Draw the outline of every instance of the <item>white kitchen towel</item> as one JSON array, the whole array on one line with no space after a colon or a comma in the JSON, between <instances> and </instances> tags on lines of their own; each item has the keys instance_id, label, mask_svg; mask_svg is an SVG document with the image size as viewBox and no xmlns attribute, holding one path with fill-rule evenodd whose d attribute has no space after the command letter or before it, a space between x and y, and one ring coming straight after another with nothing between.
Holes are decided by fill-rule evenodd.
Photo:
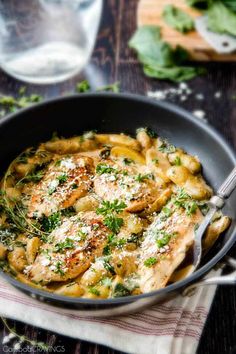
<instances>
[{"instance_id":1,"label":"white kitchen towel","mask_svg":"<svg viewBox=\"0 0 236 354\"><path fill-rule=\"evenodd\" d=\"M17 320L64 335L83 340L99 343L127 353L140 354L193 354L196 352L203 328L211 306L215 294L216 286L211 286L201 287L190 297L179 295L170 301L157 305L138 313L118 317L106 318L83 317L79 315L77 310L67 310L52 306L38 301L24 294L7 283L4 279L0 277L0 316ZM208 276L214 276L220 274L220 270L212 270Z\"/></svg>"}]
</instances>

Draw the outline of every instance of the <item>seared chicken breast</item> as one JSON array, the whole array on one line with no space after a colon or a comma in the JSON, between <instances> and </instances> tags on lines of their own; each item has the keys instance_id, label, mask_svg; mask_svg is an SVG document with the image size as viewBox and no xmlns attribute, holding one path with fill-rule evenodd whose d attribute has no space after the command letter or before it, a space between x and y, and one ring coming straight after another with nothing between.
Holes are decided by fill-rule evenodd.
<instances>
[{"instance_id":1,"label":"seared chicken breast","mask_svg":"<svg viewBox=\"0 0 236 354\"><path fill-rule=\"evenodd\" d=\"M47 216L55 212L59 209L64 209L73 205L77 199L83 196L88 192L92 185L92 174L94 170L93 161L91 158L78 155L72 155L70 156L65 156L50 163L42 179L37 185L33 185L30 193L30 197L27 203L28 209L28 217L40 218L44 215ZM29 188L27 188L27 193L29 193Z\"/></svg>"},{"instance_id":2,"label":"seared chicken breast","mask_svg":"<svg viewBox=\"0 0 236 354\"><path fill-rule=\"evenodd\" d=\"M36 258L34 263L27 268L26 271L31 280L34 282L48 283L53 282L64 281L69 279L73 279L85 271L96 258L102 255L103 250L109 230L104 225L100 217L99 217L93 212L85 212L63 220L61 225L56 228L48 237L48 241L41 247L40 252Z\"/></svg>"},{"instance_id":3,"label":"seared chicken breast","mask_svg":"<svg viewBox=\"0 0 236 354\"><path fill-rule=\"evenodd\" d=\"M140 279L140 288L142 292L149 292L164 287L175 270L178 267L185 257L187 252L194 241L194 232L196 225L201 223L203 217L199 209L188 215L183 207L176 208L172 202L168 204L167 212L162 212L156 217L151 225L147 229L144 235L144 240L141 245L140 250L140 256L138 272Z\"/></svg>"},{"instance_id":4,"label":"seared chicken breast","mask_svg":"<svg viewBox=\"0 0 236 354\"><path fill-rule=\"evenodd\" d=\"M136 164L134 165L126 166L119 161L108 160L96 165L96 173L94 179L94 189L96 194L102 199L110 201L118 200L122 200L127 204L126 211L131 212L139 212L152 204L163 192L162 186L156 181L154 174L141 165Z\"/></svg>"}]
</instances>

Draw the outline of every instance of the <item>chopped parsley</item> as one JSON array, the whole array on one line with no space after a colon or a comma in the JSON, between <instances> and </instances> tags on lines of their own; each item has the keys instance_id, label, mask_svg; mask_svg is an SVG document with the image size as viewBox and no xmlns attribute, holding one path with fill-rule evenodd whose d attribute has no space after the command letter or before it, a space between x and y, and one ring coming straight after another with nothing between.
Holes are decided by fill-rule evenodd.
<instances>
[{"instance_id":1,"label":"chopped parsley","mask_svg":"<svg viewBox=\"0 0 236 354\"><path fill-rule=\"evenodd\" d=\"M65 276L65 273L63 269L62 270L63 264L63 262L61 261L57 261L55 264L55 268L54 272L63 276L64 274Z\"/></svg>"},{"instance_id":2,"label":"chopped parsley","mask_svg":"<svg viewBox=\"0 0 236 354\"><path fill-rule=\"evenodd\" d=\"M68 178L67 174L64 173L64 174L59 175L57 178L57 179L59 182L59 184L62 184L66 182Z\"/></svg>"},{"instance_id":3,"label":"chopped parsley","mask_svg":"<svg viewBox=\"0 0 236 354\"><path fill-rule=\"evenodd\" d=\"M196 202L187 194L183 188L180 188L175 198L174 199L174 205L178 207L181 207L185 209L187 215L190 216L196 212L198 207Z\"/></svg>"},{"instance_id":4,"label":"chopped parsley","mask_svg":"<svg viewBox=\"0 0 236 354\"><path fill-rule=\"evenodd\" d=\"M166 232L162 230L163 231L159 231L158 234L157 238L156 243L159 249L160 248L161 248L167 245L173 236L175 236L175 234L171 234Z\"/></svg>"},{"instance_id":5,"label":"chopped parsley","mask_svg":"<svg viewBox=\"0 0 236 354\"><path fill-rule=\"evenodd\" d=\"M101 150L100 154L99 154L102 159L107 159L110 155L111 149L110 148L106 148L102 150Z\"/></svg>"},{"instance_id":6,"label":"chopped parsley","mask_svg":"<svg viewBox=\"0 0 236 354\"><path fill-rule=\"evenodd\" d=\"M152 159L152 161L154 164L158 164L159 162L160 161L156 158Z\"/></svg>"},{"instance_id":7,"label":"chopped parsley","mask_svg":"<svg viewBox=\"0 0 236 354\"><path fill-rule=\"evenodd\" d=\"M94 295L99 296L100 296L100 292L97 288L93 287L89 287L88 291L90 291L88 292Z\"/></svg>"},{"instance_id":8,"label":"chopped parsley","mask_svg":"<svg viewBox=\"0 0 236 354\"><path fill-rule=\"evenodd\" d=\"M122 297L130 295L130 293L131 293L129 289L122 284L121 283L117 283L114 288L113 292L113 296L114 298L118 297Z\"/></svg>"},{"instance_id":9,"label":"chopped parsley","mask_svg":"<svg viewBox=\"0 0 236 354\"><path fill-rule=\"evenodd\" d=\"M115 202L105 201L103 201L101 205L101 207L97 208L96 212L99 216L99 214L105 216L109 215L109 214L114 212L116 213L120 213L125 209L127 205L122 201L120 203L117 199L113 201Z\"/></svg>"},{"instance_id":10,"label":"chopped parsley","mask_svg":"<svg viewBox=\"0 0 236 354\"><path fill-rule=\"evenodd\" d=\"M162 142L160 146L158 148L159 151L164 153L168 153L167 154L175 152L176 150L175 146L170 144L167 140L162 140Z\"/></svg>"},{"instance_id":11,"label":"chopped parsley","mask_svg":"<svg viewBox=\"0 0 236 354\"><path fill-rule=\"evenodd\" d=\"M146 179L150 179L154 180L154 175L152 173L146 174L143 175L139 173L136 177L135 175L135 179L137 182L141 182L140 183L145 181Z\"/></svg>"},{"instance_id":12,"label":"chopped parsley","mask_svg":"<svg viewBox=\"0 0 236 354\"><path fill-rule=\"evenodd\" d=\"M41 220L41 226L43 231L49 233L53 231L61 222L61 217L60 212L56 212L47 217L44 215Z\"/></svg>"},{"instance_id":13,"label":"chopped parsley","mask_svg":"<svg viewBox=\"0 0 236 354\"><path fill-rule=\"evenodd\" d=\"M115 169L108 165L100 163L100 165L99 163L96 167L96 172L98 175L107 174L118 172Z\"/></svg>"},{"instance_id":14,"label":"chopped parsley","mask_svg":"<svg viewBox=\"0 0 236 354\"><path fill-rule=\"evenodd\" d=\"M66 249L71 249L75 248L74 241L72 239L68 238L65 239L65 240L56 244L54 248L54 252L62 252Z\"/></svg>"},{"instance_id":15,"label":"chopped parsley","mask_svg":"<svg viewBox=\"0 0 236 354\"><path fill-rule=\"evenodd\" d=\"M79 93L82 93L90 91L91 88L89 82L86 80L84 80L82 81L78 83L77 83L76 87L76 91Z\"/></svg>"},{"instance_id":16,"label":"chopped parsley","mask_svg":"<svg viewBox=\"0 0 236 354\"><path fill-rule=\"evenodd\" d=\"M107 256L106 258L104 258L103 264L105 269L113 275L114 275L116 274L113 266L110 264L109 259Z\"/></svg>"},{"instance_id":17,"label":"chopped parsley","mask_svg":"<svg viewBox=\"0 0 236 354\"><path fill-rule=\"evenodd\" d=\"M155 257L151 257L149 258L144 261L144 265L147 267L150 267L156 264L157 262L157 258Z\"/></svg>"},{"instance_id":18,"label":"chopped parsley","mask_svg":"<svg viewBox=\"0 0 236 354\"><path fill-rule=\"evenodd\" d=\"M123 161L123 162L125 165L129 165L134 162L132 159L128 158L124 158Z\"/></svg>"},{"instance_id":19,"label":"chopped parsley","mask_svg":"<svg viewBox=\"0 0 236 354\"><path fill-rule=\"evenodd\" d=\"M72 206L69 207L61 210L61 215L67 217L68 217L72 216L76 214L76 211L74 207Z\"/></svg>"},{"instance_id":20,"label":"chopped parsley","mask_svg":"<svg viewBox=\"0 0 236 354\"><path fill-rule=\"evenodd\" d=\"M176 156L175 160L173 161L174 165L179 166L182 164L181 160L179 156Z\"/></svg>"},{"instance_id":21,"label":"chopped parsley","mask_svg":"<svg viewBox=\"0 0 236 354\"><path fill-rule=\"evenodd\" d=\"M161 212L160 216L162 220L165 220L171 216L173 212L172 209L168 208L170 207L164 206L161 211Z\"/></svg>"},{"instance_id":22,"label":"chopped parsley","mask_svg":"<svg viewBox=\"0 0 236 354\"><path fill-rule=\"evenodd\" d=\"M117 233L119 232L121 227L123 226L124 222L122 218L118 218L113 215L110 215L104 218L104 225L108 227L112 232Z\"/></svg>"}]
</instances>

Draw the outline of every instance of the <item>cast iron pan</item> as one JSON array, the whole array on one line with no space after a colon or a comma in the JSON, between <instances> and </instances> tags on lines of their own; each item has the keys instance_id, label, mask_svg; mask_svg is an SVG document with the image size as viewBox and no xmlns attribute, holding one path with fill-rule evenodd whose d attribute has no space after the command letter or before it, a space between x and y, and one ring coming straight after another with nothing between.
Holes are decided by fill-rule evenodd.
<instances>
[{"instance_id":1,"label":"cast iron pan","mask_svg":"<svg viewBox=\"0 0 236 354\"><path fill-rule=\"evenodd\" d=\"M23 110L0 120L0 174L4 171L14 157L28 147L50 139L53 132L57 131L59 135L67 137L81 134L82 132L96 129L99 132L122 132L134 135L137 128L148 126L177 146L182 147L191 154L197 155L202 163L204 176L211 186L216 190L231 170L236 164L235 154L224 139L209 125L195 118L190 114L182 109L167 103L154 102L146 98L127 94L84 94L66 97L48 101ZM133 311L165 299L181 290L185 286L195 282L211 269L229 250L233 245L236 239L236 192L227 201L223 212L232 218L232 223L229 229L203 260L199 269L189 277L181 281L168 286L163 289L146 294L121 298L100 300L72 298L56 295L35 289L17 281L6 274L2 274L10 283L26 293L42 301L49 302L55 305L64 307L77 308L81 313L101 316L119 314Z\"/></svg>"}]
</instances>

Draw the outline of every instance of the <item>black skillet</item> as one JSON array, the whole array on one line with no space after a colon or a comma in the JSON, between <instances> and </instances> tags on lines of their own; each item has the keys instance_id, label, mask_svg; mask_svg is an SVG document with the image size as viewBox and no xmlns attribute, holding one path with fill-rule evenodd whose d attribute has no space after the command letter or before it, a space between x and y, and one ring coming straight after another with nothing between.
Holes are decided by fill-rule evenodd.
<instances>
[{"instance_id":1,"label":"black skillet","mask_svg":"<svg viewBox=\"0 0 236 354\"><path fill-rule=\"evenodd\" d=\"M211 127L206 123L195 118L190 114L182 109L167 103L154 102L146 98L127 94L85 94L60 98L48 101L23 110L0 120L0 164L2 173L14 157L28 147L50 139L53 132L57 131L59 135L67 137L81 134L82 132L96 129L99 132L122 132L134 135L137 128L148 126L177 146L182 147L188 152L199 157L203 167L203 174L206 179L215 190L219 187L229 173L236 164L235 154L224 139ZM233 245L236 239L236 192L226 202L223 212L232 218L231 226L217 244L203 260L198 270L190 276L163 289L145 294L120 298L100 300L73 298L57 295L35 289L16 280L6 274L1 274L7 281L29 295L37 298L42 301L63 307L77 308L81 314L103 316L121 314L138 310L164 300L181 292L183 288L200 280L216 263L220 261ZM236 276L230 277L230 283L236 283ZM218 278L212 282L225 283Z\"/></svg>"}]
</instances>

